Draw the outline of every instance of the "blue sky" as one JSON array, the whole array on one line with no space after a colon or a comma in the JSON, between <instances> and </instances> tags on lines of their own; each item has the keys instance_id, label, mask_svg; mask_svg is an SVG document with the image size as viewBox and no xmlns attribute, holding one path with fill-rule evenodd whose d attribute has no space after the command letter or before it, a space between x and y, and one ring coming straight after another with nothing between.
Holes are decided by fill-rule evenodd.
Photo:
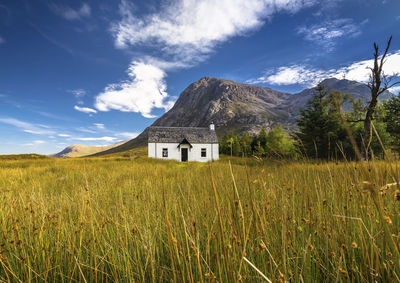
<instances>
[{"instance_id":1,"label":"blue sky","mask_svg":"<svg viewBox=\"0 0 400 283\"><path fill-rule=\"evenodd\" d=\"M96 0L91 1L11 0L0 0L0 154L35 152L45 154L54 153L71 144L102 145L114 143L134 137L171 107L181 92L191 83L205 76L217 77L266 86L279 90L294 93L311 86L328 77L345 78L367 82L373 42L377 41L383 48L389 36L394 36L385 71L389 74L400 73L400 0L226 0L122 1Z\"/></svg>"}]
</instances>

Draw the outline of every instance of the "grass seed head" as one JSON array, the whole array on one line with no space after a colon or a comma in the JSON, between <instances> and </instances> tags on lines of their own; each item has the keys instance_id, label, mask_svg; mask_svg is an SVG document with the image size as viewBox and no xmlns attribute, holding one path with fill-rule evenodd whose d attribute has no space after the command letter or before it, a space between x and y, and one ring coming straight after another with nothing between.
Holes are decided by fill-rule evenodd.
<instances>
[{"instance_id":1,"label":"grass seed head","mask_svg":"<svg viewBox=\"0 0 400 283\"><path fill-rule=\"evenodd\" d=\"M374 191L374 185L371 183L367 181L363 181L362 184L363 193L364 192L368 192L373 193Z\"/></svg>"},{"instance_id":2,"label":"grass seed head","mask_svg":"<svg viewBox=\"0 0 400 283\"><path fill-rule=\"evenodd\" d=\"M340 267L339 268L339 273L343 275L347 275L347 271L344 269Z\"/></svg>"},{"instance_id":3,"label":"grass seed head","mask_svg":"<svg viewBox=\"0 0 400 283\"><path fill-rule=\"evenodd\" d=\"M396 190L394 194L394 198L396 201L400 201L400 190Z\"/></svg>"},{"instance_id":4,"label":"grass seed head","mask_svg":"<svg viewBox=\"0 0 400 283\"><path fill-rule=\"evenodd\" d=\"M385 221L389 224L392 224L392 221L390 217L389 216L385 216L383 217Z\"/></svg>"}]
</instances>

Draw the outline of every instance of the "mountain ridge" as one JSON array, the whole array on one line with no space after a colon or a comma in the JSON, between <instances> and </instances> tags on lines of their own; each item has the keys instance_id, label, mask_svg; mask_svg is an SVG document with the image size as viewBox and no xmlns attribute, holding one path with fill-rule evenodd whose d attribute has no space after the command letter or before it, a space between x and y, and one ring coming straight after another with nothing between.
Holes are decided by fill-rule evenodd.
<instances>
[{"instance_id":1,"label":"mountain ridge","mask_svg":"<svg viewBox=\"0 0 400 283\"><path fill-rule=\"evenodd\" d=\"M316 87L306 89L298 93L293 94L277 91L267 87L252 85L218 78L204 77L189 85L180 95L173 107L150 126L164 126L187 127L191 126L206 127L212 122L216 125L217 134L221 137L226 131L245 132L256 134L263 128L269 129L277 125L281 125L288 130L294 128L301 109L305 107ZM330 91L336 90L346 93L350 92L355 98L360 98L366 103L369 98L369 90L367 86L358 82L342 79L330 78L320 82ZM140 146L145 146L147 142L147 128L138 136L122 145L92 155L96 156L125 151ZM381 97L388 97L390 93L386 92Z\"/></svg>"},{"instance_id":2,"label":"mountain ridge","mask_svg":"<svg viewBox=\"0 0 400 283\"><path fill-rule=\"evenodd\" d=\"M78 145L76 144L68 146L61 151L57 153L49 155L49 157L65 158L80 157L95 154L99 152L105 151L121 145L125 143L127 141L123 141L115 144L110 145L106 146L96 146Z\"/></svg>"}]
</instances>

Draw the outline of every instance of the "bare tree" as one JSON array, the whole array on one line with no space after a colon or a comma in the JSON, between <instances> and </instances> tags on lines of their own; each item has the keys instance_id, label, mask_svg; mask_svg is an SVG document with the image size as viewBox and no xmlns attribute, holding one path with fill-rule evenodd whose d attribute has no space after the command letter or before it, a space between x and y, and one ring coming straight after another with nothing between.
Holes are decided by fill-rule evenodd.
<instances>
[{"instance_id":1,"label":"bare tree","mask_svg":"<svg viewBox=\"0 0 400 283\"><path fill-rule=\"evenodd\" d=\"M378 96L395 85L400 83L399 81L392 83L391 81L394 76L388 76L384 73L383 68L392 40L392 35L388 41L385 51L381 57L379 54L379 49L378 45L374 42L374 67L369 69L371 70L370 80L367 86L368 86L371 92L371 98L367 107L366 115L364 121L364 145L362 148L363 155L366 160L370 159L369 158L369 154L372 137L372 122L378 101Z\"/></svg>"}]
</instances>

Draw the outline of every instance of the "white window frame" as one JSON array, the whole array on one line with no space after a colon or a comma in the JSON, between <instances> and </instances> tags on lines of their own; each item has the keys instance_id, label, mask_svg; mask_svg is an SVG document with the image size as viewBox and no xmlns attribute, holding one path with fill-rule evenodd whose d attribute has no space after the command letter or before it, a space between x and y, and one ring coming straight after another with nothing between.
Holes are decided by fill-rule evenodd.
<instances>
[{"instance_id":1,"label":"white window frame","mask_svg":"<svg viewBox=\"0 0 400 283\"><path fill-rule=\"evenodd\" d=\"M168 148L162 148L162 157L164 158L168 158Z\"/></svg>"},{"instance_id":2,"label":"white window frame","mask_svg":"<svg viewBox=\"0 0 400 283\"><path fill-rule=\"evenodd\" d=\"M206 158L207 156L207 148L201 148L201 158ZM203 150L204 152L204 157L203 154Z\"/></svg>"}]
</instances>

